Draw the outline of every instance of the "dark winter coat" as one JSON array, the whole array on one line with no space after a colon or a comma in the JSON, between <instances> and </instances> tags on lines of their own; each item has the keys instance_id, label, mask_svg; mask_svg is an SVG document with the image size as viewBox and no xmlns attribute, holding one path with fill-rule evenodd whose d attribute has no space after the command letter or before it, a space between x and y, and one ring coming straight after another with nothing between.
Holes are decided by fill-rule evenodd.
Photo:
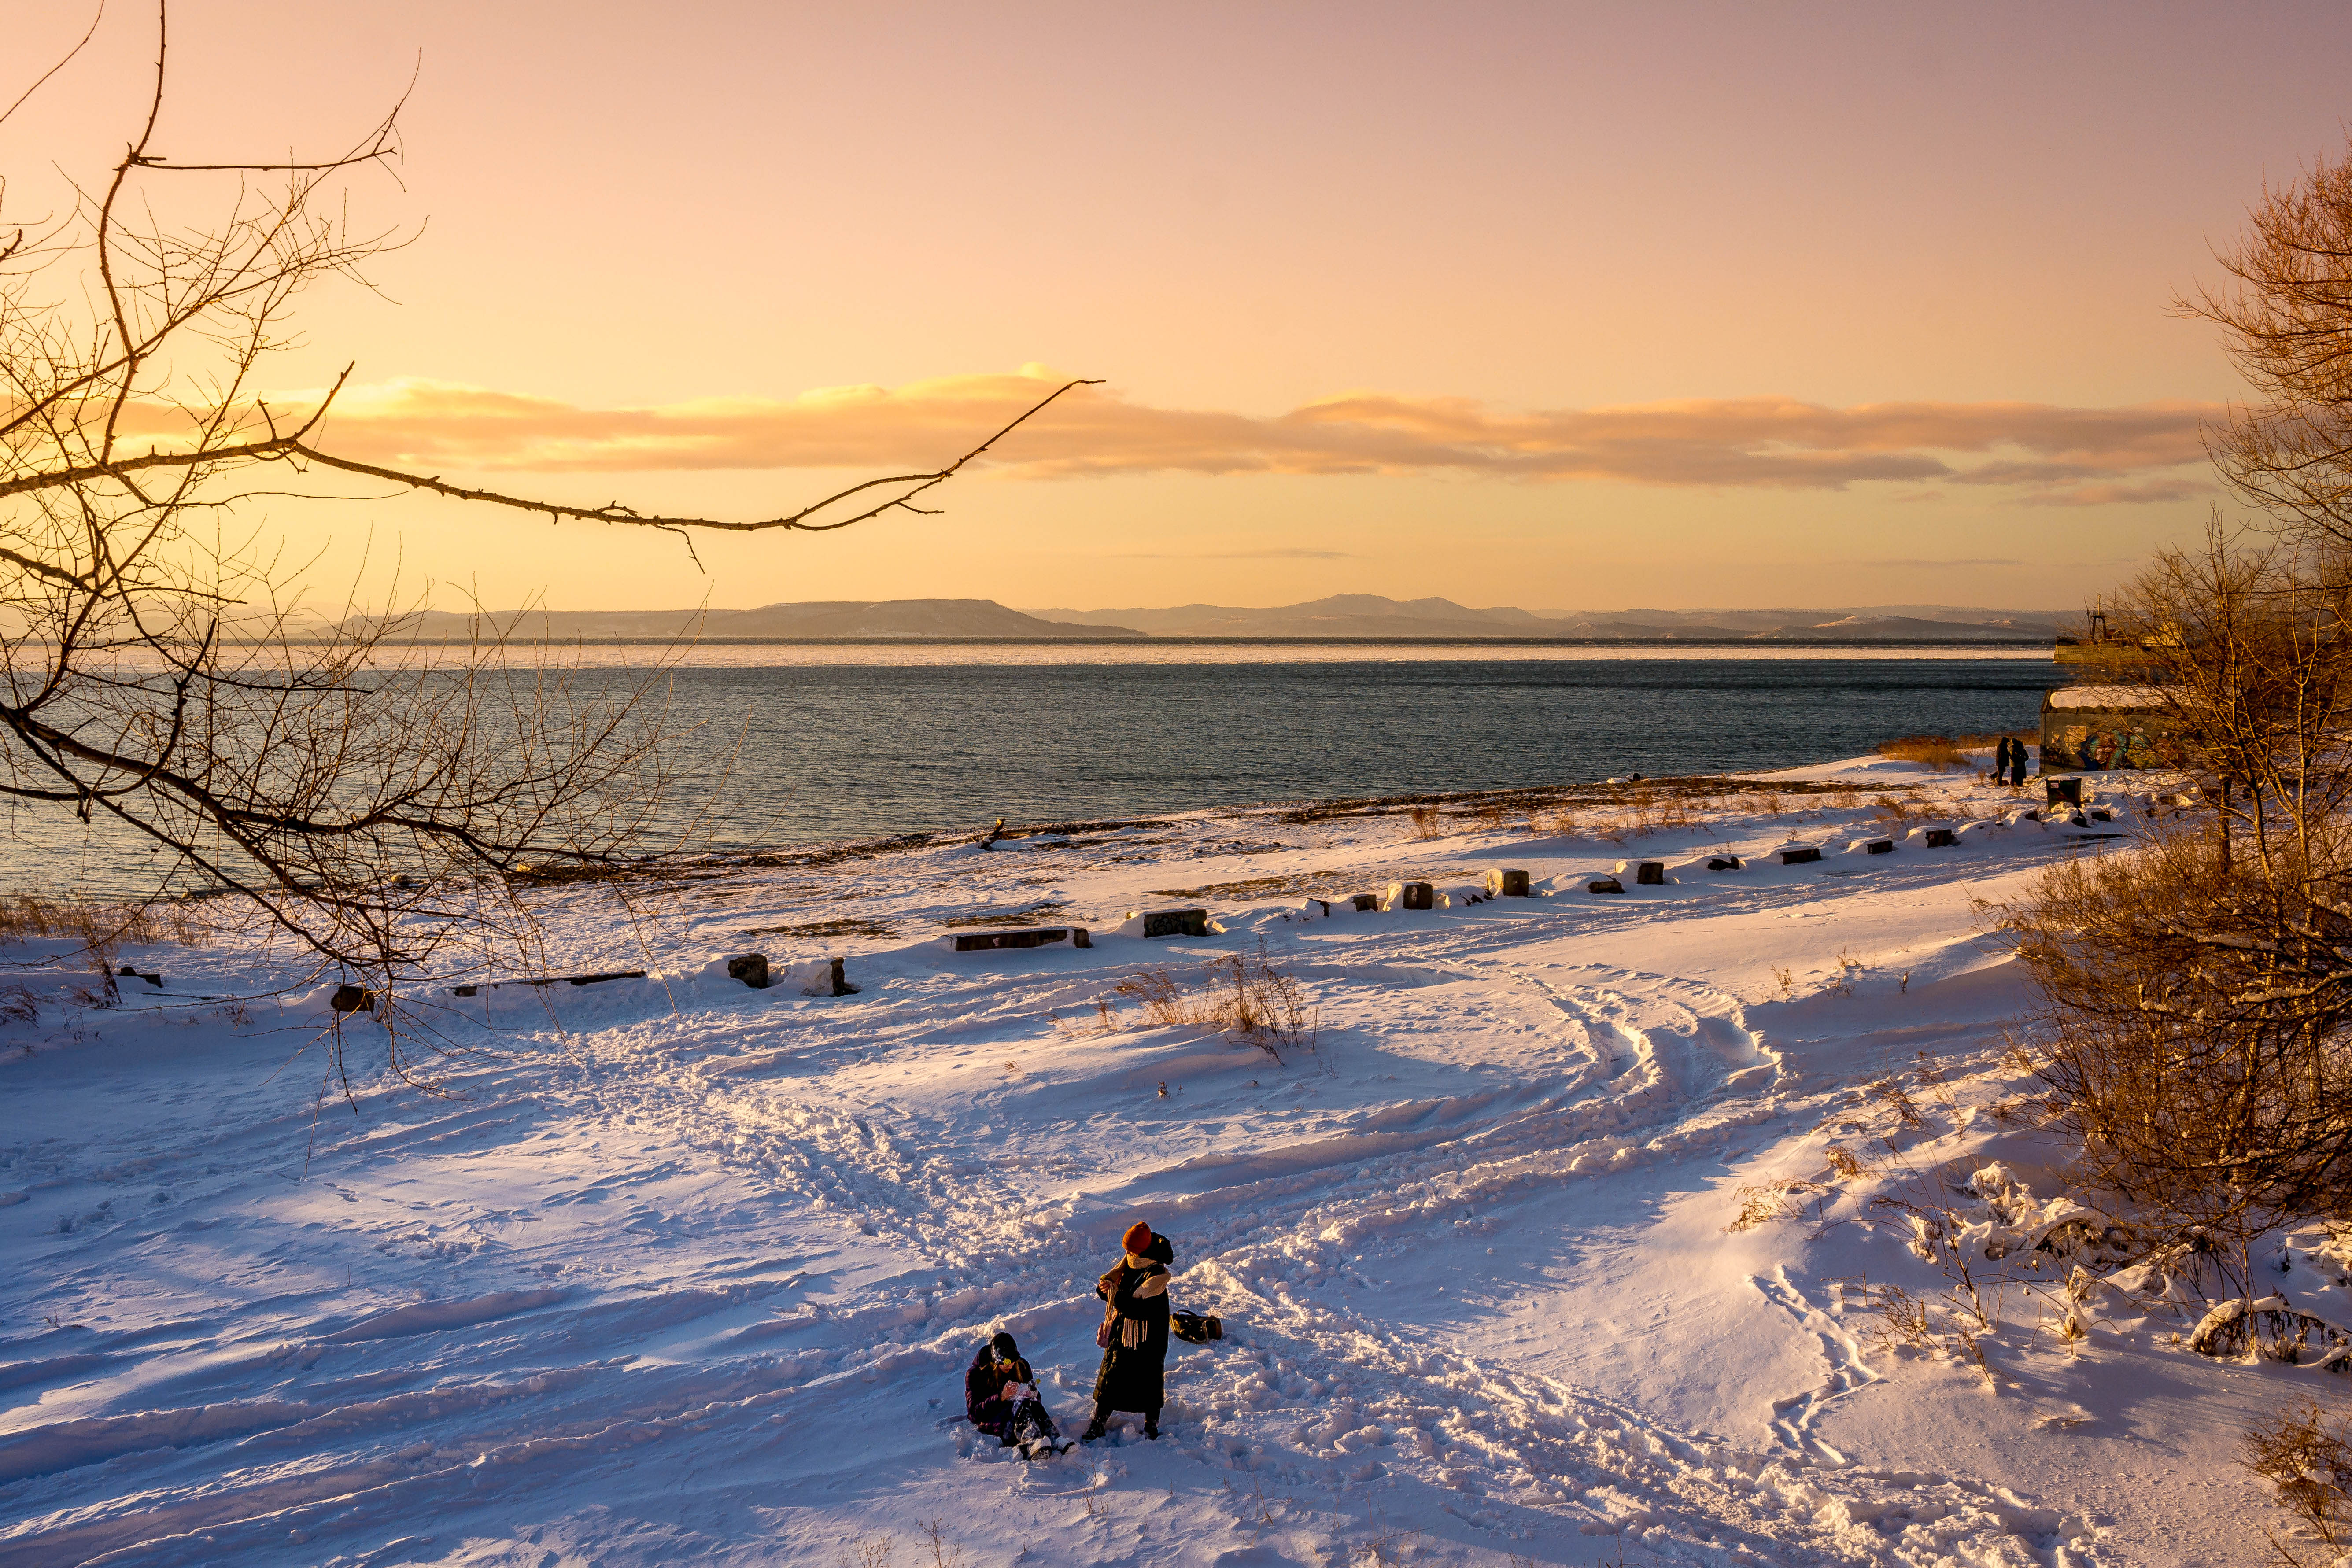
<instances>
[{"instance_id":1,"label":"dark winter coat","mask_svg":"<svg viewBox=\"0 0 2352 1568\"><path fill-rule=\"evenodd\" d=\"M1108 1303L1106 1322L1110 1336L1095 1387L1095 1400L1105 1410L1157 1413L1164 1403L1163 1374L1170 1337L1169 1272L1166 1267L1155 1261L1137 1269L1123 1262L1100 1279L1097 1293Z\"/></svg>"},{"instance_id":2,"label":"dark winter coat","mask_svg":"<svg viewBox=\"0 0 2352 1568\"><path fill-rule=\"evenodd\" d=\"M1035 1383L1026 1358L1014 1357L1013 1371L1008 1373L998 1367L992 1348L983 1344L966 1372L967 1415L982 1431L1003 1437L1015 1409L1012 1402L999 1396L1005 1382Z\"/></svg>"}]
</instances>

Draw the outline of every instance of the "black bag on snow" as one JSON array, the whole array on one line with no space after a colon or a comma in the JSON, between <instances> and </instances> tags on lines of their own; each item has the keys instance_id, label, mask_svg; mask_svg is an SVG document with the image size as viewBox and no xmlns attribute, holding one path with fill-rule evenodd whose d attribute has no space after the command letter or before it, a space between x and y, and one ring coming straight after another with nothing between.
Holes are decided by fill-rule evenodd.
<instances>
[{"instance_id":1,"label":"black bag on snow","mask_svg":"<svg viewBox=\"0 0 2352 1568\"><path fill-rule=\"evenodd\" d=\"M1223 1339L1222 1320L1219 1316L1197 1314L1188 1311L1178 1311L1171 1314L1171 1328L1176 1337L1190 1343L1203 1344Z\"/></svg>"}]
</instances>

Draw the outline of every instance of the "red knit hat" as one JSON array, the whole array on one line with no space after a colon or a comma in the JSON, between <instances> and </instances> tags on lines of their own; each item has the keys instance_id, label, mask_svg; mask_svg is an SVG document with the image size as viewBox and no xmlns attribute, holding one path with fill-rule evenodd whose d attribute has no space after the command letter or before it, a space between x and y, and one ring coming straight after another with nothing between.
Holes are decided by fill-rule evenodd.
<instances>
[{"instance_id":1,"label":"red knit hat","mask_svg":"<svg viewBox=\"0 0 2352 1568\"><path fill-rule=\"evenodd\" d=\"M1127 1252L1141 1256L1150 1246L1154 1234L1147 1223L1139 1220L1122 1237L1122 1246Z\"/></svg>"}]
</instances>

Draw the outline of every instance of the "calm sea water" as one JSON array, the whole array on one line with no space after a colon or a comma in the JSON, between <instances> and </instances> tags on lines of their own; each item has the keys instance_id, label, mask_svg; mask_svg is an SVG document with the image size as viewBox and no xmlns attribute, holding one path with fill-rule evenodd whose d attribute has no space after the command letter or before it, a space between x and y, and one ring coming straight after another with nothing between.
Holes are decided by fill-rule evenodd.
<instances>
[{"instance_id":1,"label":"calm sea water","mask_svg":"<svg viewBox=\"0 0 2352 1568\"><path fill-rule=\"evenodd\" d=\"M1423 656L1171 662L875 662L803 648L792 663L683 667L669 677L673 721L693 726L671 753L697 789L719 847L742 848L1014 822L1118 816L1255 801L1577 783L1637 772L1652 775L1786 767L1864 752L1897 734L1982 732L2035 724L2042 693L2062 679L2046 657L1622 657ZM155 861L78 824L24 818L0 847L0 883L16 889L124 892L154 874ZM585 682L624 678L588 670Z\"/></svg>"}]
</instances>

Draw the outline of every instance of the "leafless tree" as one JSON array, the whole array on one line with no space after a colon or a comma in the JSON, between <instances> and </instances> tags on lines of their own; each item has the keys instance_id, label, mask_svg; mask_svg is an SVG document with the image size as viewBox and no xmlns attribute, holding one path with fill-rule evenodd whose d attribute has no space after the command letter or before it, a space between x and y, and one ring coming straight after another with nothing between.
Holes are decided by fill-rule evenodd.
<instances>
[{"instance_id":1,"label":"leafless tree","mask_svg":"<svg viewBox=\"0 0 2352 1568\"><path fill-rule=\"evenodd\" d=\"M2179 310L2221 326L2225 347L2255 392L2257 398L2209 437L2219 472L2270 524L2303 535L2352 543L2352 151L2336 162L2321 161L2288 187L2266 190L2251 211L2247 236L2218 258L2231 282L2180 301Z\"/></svg>"},{"instance_id":2,"label":"leafless tree","mask_svg":"<svg viewBox=\"0 0 2352 1568\"><path fill-rule=\"evenodd\" d=\"M152 85L142 121L113 164L50 216L0 226L0 795L16 808L112 822L180 880L237 895L325 974L341 974L389 998L454 936L527 942L530 923L507 879L522 863L612 864L637 854L666 788L660 669L624 689L587 688L509 648L487 624L471 648L419 647L394 616L297 626L290 610L296 570L260 548L247 510L264 498L338 492L325 476L348 474L473 505L677 532L832 530L908 510L1068 385L940 469L874 479L785 514L748 522L577 505L473 489L337 455L321 432L350 367L315 404L274 407L257 391L263 367L294 342L293 310L308 289L354 280L401 236L354 226L346 216L355 184L383 173L399 155L398 105L348 148L307 161L178 160L154 150L166 100L169 12L158 4Z\"/></svg>"},{"instance_id":3,"label":"leafless tree","mask_svg":"<svg viewBox=\"0 0 2352 1568\"><path fill-rule=\"evenodd\" d=\"M2159 550L2137 578L2105 603L2113 634L2091 679L2141 688L2159 707L2160 742L2189 777L2192 807L2130 854L2057 868L2001 913L2040 994L2035 1025L2052 1086L2100 1184L2178 1223L2245 1237L2285 1217L2352 1215L2352 155L2261 197L2244 239L2220 258L2231 282L2180 307L2217 324L2256 397L2209 437L2218 471L2255 514L2234 530L2216 519L2200 545Z\"/></svg>"}]
</instances>

